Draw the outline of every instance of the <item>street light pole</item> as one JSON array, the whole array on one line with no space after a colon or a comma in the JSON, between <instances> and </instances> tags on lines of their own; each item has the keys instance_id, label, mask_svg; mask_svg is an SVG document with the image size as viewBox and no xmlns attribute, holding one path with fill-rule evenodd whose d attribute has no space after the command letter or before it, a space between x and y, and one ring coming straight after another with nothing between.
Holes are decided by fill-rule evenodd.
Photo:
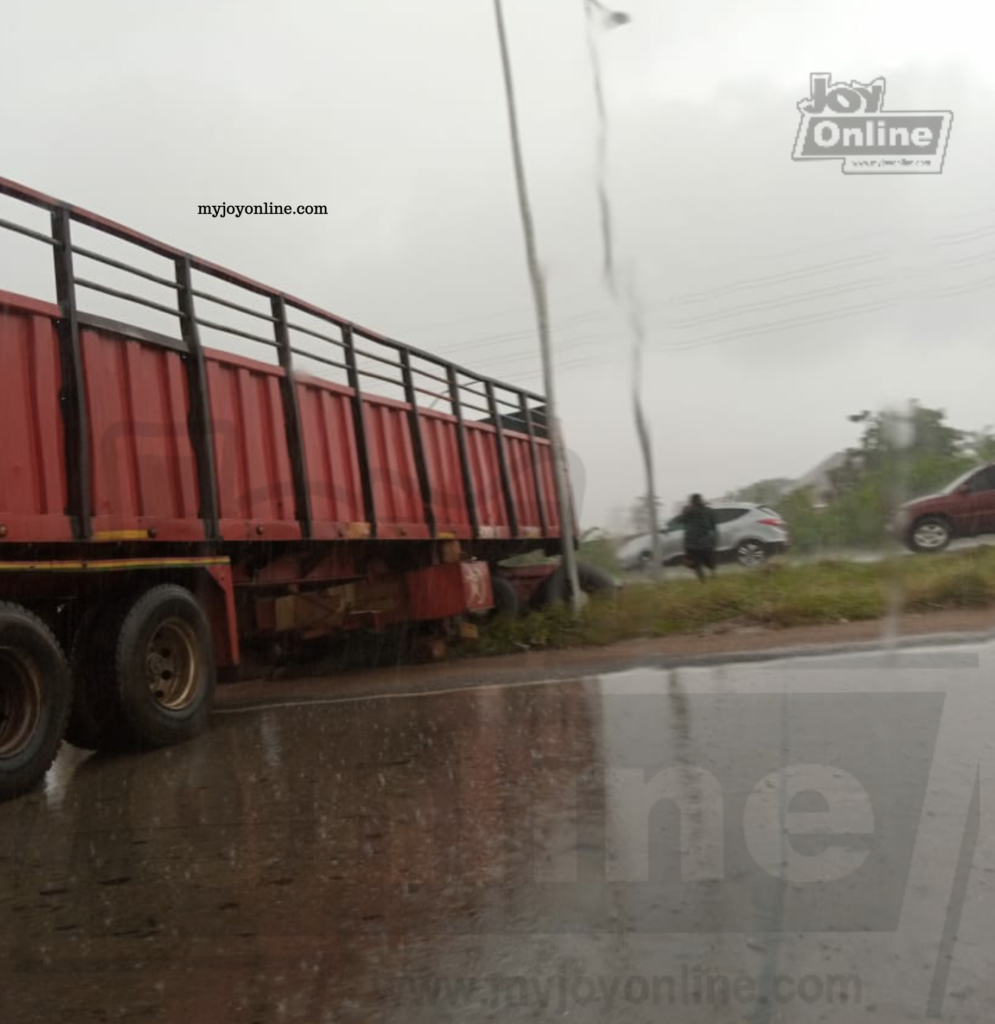
<instances>
[{"instance_id":1,"label":"street light pole","mask_svg":"<svg viewBox=\"0 0 995 1024\"><path fill-rule=\"evenodd\" d=\"M565 451L555 395L555 378L549 326L548 302L544 277L538 258L534 226L524 168L512 71L503 11L502 0L494 0L494 4L518 200L540 344L546 406L546 423L552 450L557 501L559 511L563 569L566 574L572 610L577 615L582 604L574 541L574 517L567 472Z\"/></svg>"}]
</instances>

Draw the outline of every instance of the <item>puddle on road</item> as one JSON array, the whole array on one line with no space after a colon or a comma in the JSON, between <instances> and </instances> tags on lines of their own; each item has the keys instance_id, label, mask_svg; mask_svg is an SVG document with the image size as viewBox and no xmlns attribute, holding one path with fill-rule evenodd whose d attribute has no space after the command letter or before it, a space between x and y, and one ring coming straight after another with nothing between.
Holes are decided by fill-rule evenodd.
<instances>
[{"instance_id":1,"label":"puddle on road","mask_svg":"<svg viewBox=\"0 0 995 1024\"><path fill-rule=\"evenodd\" d=\"M788 955L778 942L756 939L757 933L894 933L899 927L944 706L943 664L907 664L882 682L881 664L863 658L831 675L824 661L657 672L648 670L562 684L460 691L405 699L275 708L219 717L208 735L182 747L121 759L64 752L44 792L0 808L0 946L4 953L4 1020L12 1022L124 1015L194 1022L355 1019L471 1019L470 1009L416 1008L398 978L455 977L574 969L637 973L706 962L712 972L752 969L760 979ZM785 816L826 813L833 827L792 839L792 867L820 864L814 881L785 874ZM473 1006L482 1019L508 1019L538 1010L527 1001L520 1006ZM826 961L851 971L858 959L845 941ZM591 1005L571 1007L579 1019L621 1019ZM783 774L797 764L811 766L800 777Z\"/></svg>"}]
</instances>

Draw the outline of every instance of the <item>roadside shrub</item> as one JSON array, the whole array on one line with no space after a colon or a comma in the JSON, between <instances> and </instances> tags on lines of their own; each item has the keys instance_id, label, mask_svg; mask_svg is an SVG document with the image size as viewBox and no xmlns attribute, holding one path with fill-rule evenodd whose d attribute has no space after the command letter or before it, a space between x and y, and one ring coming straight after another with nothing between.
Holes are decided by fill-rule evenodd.
<instances>
[{"instance_id":1,"label":"roadside shrub","mask_svg":"<svg viewBox=\"0 0 995 1024\"><path fill-rule=\"evenodd\" d=\"M912 611L926 611L947 608L974 608L987 607L995 603L995 580L978 569L954 574L948 574L923 581L914 581L906 589L905 606Z\"/></svg>"},{"instance_id":2,"label":"roadside shrub","mask_svg":"<svg viewBox=\"0 0 995 1024\"><path fill-rule=\"evenodd\" d=\"M900 558L874 563L827 561L722 575L704 585L678 573L668 573L663 584L642 583L626 586L620 593L593 598L576 621L564 605L511 621L499 621L484 630L472 653L497 653L591 645L604 645L632 638L694 633L706 628L737 623L784 627L880 619L886 612L890 587L901 586L904 610L915 612L995 606L995 547L962 552Z\"/></svg>"}]
</instances>

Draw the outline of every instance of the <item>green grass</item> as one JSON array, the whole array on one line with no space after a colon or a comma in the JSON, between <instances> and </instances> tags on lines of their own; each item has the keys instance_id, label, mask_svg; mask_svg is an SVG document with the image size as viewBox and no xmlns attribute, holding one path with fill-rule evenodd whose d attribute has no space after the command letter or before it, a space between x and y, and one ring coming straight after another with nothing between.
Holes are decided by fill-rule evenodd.
<instances>
[{"instance_id":1,"label":"green grass","mask_svg":"<svg viewBox=\"0 0 995 1024\"><path fill-rule=\"evenodd\" d=\"M995 607L995 548L983 547L968 552L900 558L873 564L831 561L800 565L772 562L753 572L722 574L704 586L675 569L663 584L634 583L613 594L592 599L576 621L565 607L553 608L511 621L497 621L483 630L474 648L475 653L503 653L526 649L549 649L588 645L604 645L626 639L691 633L723 623L780 627L872 620L885 616L890 586L901 586L904 610L918 612L957 608Z\"/></svg>"}]
</instances>

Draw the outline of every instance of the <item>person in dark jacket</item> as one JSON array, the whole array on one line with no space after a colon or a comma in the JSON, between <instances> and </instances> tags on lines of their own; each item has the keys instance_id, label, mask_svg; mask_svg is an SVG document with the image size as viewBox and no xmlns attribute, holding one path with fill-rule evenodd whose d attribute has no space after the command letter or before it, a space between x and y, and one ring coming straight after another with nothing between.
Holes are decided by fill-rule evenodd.
<instances>
[{"instance_id":1,"label":"person in dark jacket","mask_svg":"<svg viewBox=\"0 0 995 1024\"><path fill-rule=\"evenodd\" d=\"M700 494L693 494L681 517L684 530L685 563L693 569L701 583L706 581L706 567L714 575L716 567L715 552L717 541L717 522L713 510L705 503Z\"/></svg>"}]
</instances>

